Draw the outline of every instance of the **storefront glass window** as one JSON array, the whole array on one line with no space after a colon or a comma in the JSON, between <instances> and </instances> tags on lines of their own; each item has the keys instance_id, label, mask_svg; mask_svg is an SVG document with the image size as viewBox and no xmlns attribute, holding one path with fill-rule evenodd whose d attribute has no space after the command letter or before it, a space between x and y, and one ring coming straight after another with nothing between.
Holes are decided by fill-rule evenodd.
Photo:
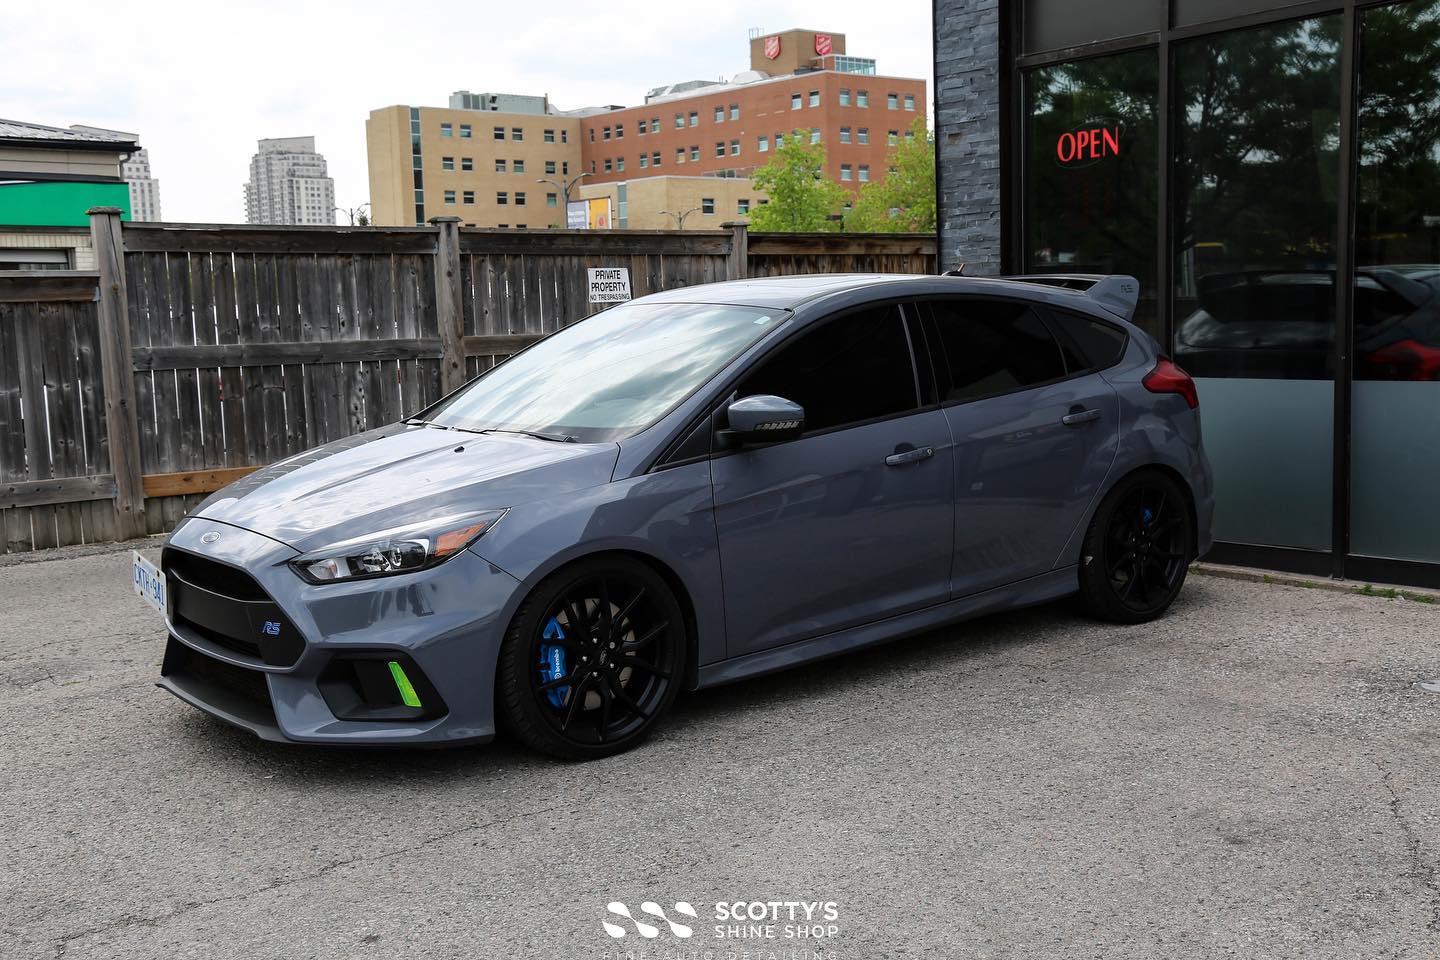
<instances>
[{"instance_id":1,"label":"storefront glass window","mask_svg":"<svg viewBox=\"0 0 1440 960\"><path fill-rule=\"evenodd\" d=\"M1156 254L1158 66L1155 50L1139 51L1039 68L1026 76L1025 251L1027 272L1134 274L1141 283L1141 300L1135 317L1141 326L1157 334L1155 275Z\"/></svg>"},{"instance_id":2,"label":"storefront glass window","mask_svg":"<svg viewBox=\"0 0 1440 960\"><path fill-rule=\"evenodd\" d=\"M1394 559L1440 562L1440 497L1436 493L1440 467L1440 0L1424 0L1362 11L1357 83L1357 159L1352 434L1351 553Z\"/></svg>"},{"instance_id":3,"label":"storefront glass window","mask_svg":"<svg viewBox=\"0 0 1440 960\"><path fill-rule=\"evenodd\" d=\"M1331 494L1333 466L1333 374L1341 19L1339 14L1205 37L1176 47L1175 198L1174 357L1198 380L1207 449L1216 473L1217 505L1215 536L1221 540L1319 550L1331 549Z\"/></svg>"}]
</instances>

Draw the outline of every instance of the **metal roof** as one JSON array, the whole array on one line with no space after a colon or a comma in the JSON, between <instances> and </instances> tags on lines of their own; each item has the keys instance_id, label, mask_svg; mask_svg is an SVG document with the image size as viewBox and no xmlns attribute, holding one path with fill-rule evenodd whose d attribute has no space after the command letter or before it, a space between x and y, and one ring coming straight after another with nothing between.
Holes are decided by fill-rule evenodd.
<instances>
[{"instance_id":1,"label":"metal roof","mask_svg":"<svg viewBox=\"0 0 1440 960\"><path fill-rule=\"evenodd\" d=\"M138 147L134 139L125 135L112 135L11 120L0 119L0 141L14 145L69 147L77 149L106 149L118 152L131 152Z\"/></svg>"}]
</instances>

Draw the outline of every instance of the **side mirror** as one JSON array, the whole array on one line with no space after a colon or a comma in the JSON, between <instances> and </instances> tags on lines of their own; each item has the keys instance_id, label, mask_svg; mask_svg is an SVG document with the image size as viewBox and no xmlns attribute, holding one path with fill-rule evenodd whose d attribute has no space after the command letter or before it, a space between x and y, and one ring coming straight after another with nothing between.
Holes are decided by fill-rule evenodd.
<instances>
[{"instance_id":1,"label":"side mirror","mask_svg":"<svg viewBox=\"0 0 1440 960\"><path fill-rule=\"evenodd\" d=\"M773 443L800 438L804 430L804 409L797 403L772 395L755 395L732 401L726 409L728 429L721 431L720 436L732 445L745 445Z\"/></svg>"}]
</instances>

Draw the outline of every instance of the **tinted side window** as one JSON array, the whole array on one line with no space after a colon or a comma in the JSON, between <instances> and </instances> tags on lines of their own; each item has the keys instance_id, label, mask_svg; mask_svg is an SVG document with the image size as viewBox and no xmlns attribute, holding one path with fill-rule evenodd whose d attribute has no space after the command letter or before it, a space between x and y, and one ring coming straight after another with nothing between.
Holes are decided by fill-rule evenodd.
<instances>
[{"instance_id":1,"label":"tinted side window","mask_svg":"<svg viewBox=\"0 0 1440 960\"><path fill-rule=\"evenodd\" d=\"M1088 369L1102 369L1118 362L1123 352L1127 337L1123 330L1110 324L1080 315L1052 309L1051 316L1062 332L1079 352L1078 364L1067 349L1067 362L1072 372ZM1062 339L1062 346L1070 347Z\"/></svg>"},{"instance_id":2,"label":"tinted side window","mask_svg":"<svg viewBox=\"0 0 1440 960\"><path fill-rule=\"evenodd\" d=\"M984 300L956 299L931 301L927 304L932 318L930 339L943 402L975 399L1063 378L1066 374L1065 363L1058 344L1035 310L1026 303Z\"/></svg>"},{"instance_id":3,"label":"tinted side window","mask_svg":"<svg viewBox=\"0 0 1440 960\"><path fill-rule=\"evenodd\" d=\"M918 407L915 375L909 346L898 307L890 306L862 311L824 322L783 347L743 381L738 395L773 394L799 403L805 410L807 432L827 429L904 412Z\"/></svg>"}]
</instances>

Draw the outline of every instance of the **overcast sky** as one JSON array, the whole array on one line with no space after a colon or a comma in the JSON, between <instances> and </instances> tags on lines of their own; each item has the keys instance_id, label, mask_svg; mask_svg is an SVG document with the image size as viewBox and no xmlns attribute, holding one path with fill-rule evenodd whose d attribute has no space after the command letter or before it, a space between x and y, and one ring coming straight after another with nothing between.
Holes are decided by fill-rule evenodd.
<instances>
[{"instance_id":1,"label":"overcast sky","mask_svg":"<svg viewBox=\"0 0 1440 960\"><path fill-rule=\"evenodd\" d=\"M337 205L350 208L368 200L364 123L370 109L392 104L444 106L452 90L548 94L560 110L607 103L638 105L647 89L677 80L723 78L748 67L748 28L774 32L792 27L845 33L848 54L876 58L880 73L933 79L930 0L792 2L788 0L734 0L724 3L553 0L547 3L302 0L246 2L71 2L23 3L0 19L0 118L61 126L79 123L137 132L159 180L165 220L201 222L243 222L242 187L259 138L314 135L336 185Z\"/></svg>"}]
</instances>

